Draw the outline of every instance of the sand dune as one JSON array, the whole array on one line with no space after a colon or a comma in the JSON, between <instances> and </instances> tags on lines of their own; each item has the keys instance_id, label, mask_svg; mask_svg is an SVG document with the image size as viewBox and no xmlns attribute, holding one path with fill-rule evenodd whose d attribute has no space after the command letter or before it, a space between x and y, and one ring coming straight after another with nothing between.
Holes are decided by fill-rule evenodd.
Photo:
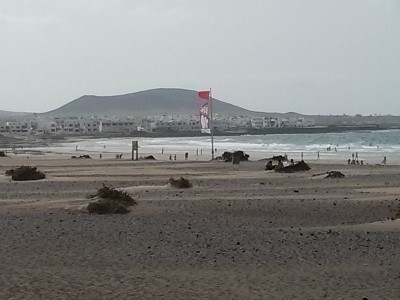
<instances>
[{"instance_id":1,"label":"sand dune","mask_svg":"<svg viewBox=\"0 0 400 300\"><path fill-rule=\"evenodd\" d=\"M400 294L400 222L391 220L400 204L400 167L359 166L311 164L312 170L304 173L280 174L263 171L263 162L247 162L236 166L221 162L158 162L118 160L75 160L60 158L48 159L41 157L28 162L48 174L45 181L13 182L7 177L0 177L0 258L0 299L298 299L397 299ZM87 197L103 184L120 188L130 193L139 202L128 215L105 216L89 215L81 210L91 200ZM169 178L187 177L195 186L190 189L174 189L166 184ZM25 159L7 158L1 160L0 173L4 174L4 170L27 163ZM337 169L346 174L345 179L323 179L311 175Z\"/></svg>"}]
</instances>

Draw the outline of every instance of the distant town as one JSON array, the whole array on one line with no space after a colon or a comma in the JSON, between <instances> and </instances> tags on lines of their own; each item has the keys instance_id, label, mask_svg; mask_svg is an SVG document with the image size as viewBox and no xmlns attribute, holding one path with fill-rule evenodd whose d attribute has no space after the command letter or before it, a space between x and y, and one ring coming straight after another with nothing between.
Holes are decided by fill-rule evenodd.
<instances>
[{"instance_id":1,"label":"distant town","mask_svg":"<svg viewBox=\"0 0 400 300\"><path fill-rule=\"evenodd\" d=\"M171 133L200 133L200 122L198 116L153 116L141 119L136 117L117 118L91 117L50 117L52 118L35 117L29 118L25 117L21 117L14 119L0 121L0 134L17 136L22 135L85 135L108 134L121 134L150 133L166 134ZM232 116L224 116L216 115L213 121L215 131L221 133L241 133L253 130L259 130L271 128L303 128L316 126L312 119L300 118L256 117Z\"/></svg>"},{"instance_id":2,"label":"distant town","mask_svg":"<svg viewBox=\"0 0 400 300\"><path fill-rule=\"evenodd\" d=\"M197 91L181 89L162 88L114 96L100 96L86 95L72 101L55 110L44 113L29 113L0 111L0 136L35 136L39 137L86 136L190 136L201 135L199 109L205 100L200 100ZM368 130L400 128L400 116L384 115L372 115L368 116L356 115L303 115L295 112L281 113L271 113L251 111L213 98L213 123L214 133L218 135L258 134L277 133L311 133L334 132L354 130Z\"/></svg>"},{"instance_id":3,"label":"distant town","mask_svg":"<svg viewBox=\"0 0 400 300\"><path fill-rule=\"evenodd\" d=\"M140 118L136 117L100 117L96 116L88 117L45 117L33 115L0 120L0 134L4 136L63 136L124 135L153 135L157 136L192 135L200 135L200 123L199 116L173 116L165 115ZM343 117L349 120L349 116L321 116L321 120L313 118L299 117L292 117L286 118L266 116L262 117L246 116L225 116L218 114L213 119L215 134L247 134L268 133L328 132L369 129L399 128L397 123L386 124L381 122L368 121L370 117L362 117L358 116L350 117L354 122L342 121Z\"/></svg>"}]
</instances>

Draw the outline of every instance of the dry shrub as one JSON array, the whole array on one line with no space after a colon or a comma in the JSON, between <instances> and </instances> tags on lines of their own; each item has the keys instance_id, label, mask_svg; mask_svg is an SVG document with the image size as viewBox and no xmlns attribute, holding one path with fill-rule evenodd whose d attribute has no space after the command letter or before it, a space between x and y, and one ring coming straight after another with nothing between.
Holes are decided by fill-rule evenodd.
<instances>
[{"instance_id":1,"label":"dry shrub","mask_svg":"<svg viewBox=\"0 0 400 300\"><path fill-rule=\"evenodd\" d=\"M89 203L87 207L89 213L94 214L125 214L129 212L129 207L117 201L109 199L100 199L95 202Z\"/></svg>"},{"instance_id":2,"label":"dry shrub","mask_svg":"<svg viewBox=\"0 0 400 300\"><path fill-rule=\"evenodd\" d=\"M72 159L83 159L81 158L86 159L91 159L90 155L80 155L79 157L75 156L71 156Z\"/></svg>"},{"instance_id":3,"label":"dry shrub","mask_svg":"<svg viewBox=\"0 0 400 300\"><path fill-rule=\"evenodd\" d=\"M275 169L276 172L281 173L292 173L296 172L307 171L311 169L308 164L307 164L303 161L301 161L297 163L296 164L287 166L279 169Z\"/></svg>"},{"instance_id":4,"label":"dry shrub","mask_svg":"<svg viewBox=\"0 0 400 300\"><path fill-rule=\"evenodd\" d=\"M178 178L180 179L175 179L171 177L168 181L168 182L172 187L177 188L191 188L192 186L192 185L189 181L189 180L182 177Z\"/></svg>"},{"instance_id":5,"label":"dry shrub","mask_svg":"<svg viewBox=\"0 0 400 300\"><path fill-rule=\"evenodd\" d=\"M238 150L240 151L231 152L227 152L227 151L223 153L221 157L220 157L216 159L221 159L225 161L226 162L232 162L233 158L237 156L240 161L248 161L249 159L249 155L244 153L245 152Z\"/></svg>"},{"instance_id":6,"label":"dry shrub","mask_svg":"<svg viewBox=\"0 0 400 300\"><path fill-rule=\"evenodd\" d=\"M338 171L329 171L328 173L327 171L327 176L324 178L344 178L345 176L342 172Z\"/></svg>"},{"instance_id":7,"label":"dry shrub","mask_svg":"<svg viewBox=\"0 0 400 300\"><path fill-rule=\"evenodd\" d=\"M395 219L400 219L400 204L395 215Z\"/></svg>"},{"instance_id":8,"label":"dry shrub","mask_svg":"<svg viewBox=\"0 0 400 300\"><path fill-rule=\"evenodd\" d=\"M103 185L103 187L99 188L96 194L89 196L92 197L96 197L100 198L97 201L89 203L87 207L89 213L106 214L125 214L130 211L129 207L136 205L137 203L128 193Z\"/></svg>"},{"instance_id":9,"label":"dry shrub","mask_svg":"<svg viewBox=\"0 0 400 300\"><path fill-rule=\"evenodd\" d=\"M39 180L43 179L47 176L42 172L38 171L36 167L25 166L21 166L20 168L7 170L4 175L11 176L12 180L17 181Z\"/></svg>"},{"instance_id":10,"label":"dry shrub","mask_svg":"<svg viewBox=\"0 0 400 300\"><path fill-rule=\"evenodd\" d=\"M10 170L6 170L5 173L6 176L12 176L15 170L13 169L8 169Z\"/></svg>"},{"instance_id":11,"label":"dry shrub","mask_svg":"<svg viewBox=\"0 0 400 300\"><path fill-rule=\"evenodd\" d=\"M96 195L100 198L116 200L125 203L130 206L136 205L136 201L126 192L122 191L103 185L103 187L99 188Z\"/></svg>"}]
</instances>

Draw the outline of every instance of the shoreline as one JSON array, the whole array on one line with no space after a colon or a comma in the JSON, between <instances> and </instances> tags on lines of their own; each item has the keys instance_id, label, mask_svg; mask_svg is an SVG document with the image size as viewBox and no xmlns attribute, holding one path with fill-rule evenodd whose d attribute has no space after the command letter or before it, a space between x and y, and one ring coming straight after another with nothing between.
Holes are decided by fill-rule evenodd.
<instances>
[{"instance_id":1,"label":"shoreline","mask_svg":"<svg viewBox=\"0 0 400 300\"><path fill-rule=\"evenodd\" d=\"M374 131L362 132L321 134L317 135L309 134L302 134L219 136L214 137L214 143L216 148L215 157L219 156L226 151L230 152L240 150L250 155L250 160L261 160L277 155L287 154L289 158L298 161L303 157L305 161L317 162L319 161L333 163L346 163L353 155L358 153L359 160L363 160L364 164L374 165L382 163L387 156L387 163L393 165L400 165L400 147L395 137L400 131ZM131 156L131 143L133 139L139 141L139 156L148 156L152 155L158 160L162 161L169 160L169 154L173 159L176 154L178 160L183 160L185 152L189 154L189 160L207 161L211 159L211 153L209 136L187 137L135 137L115 137L111 138L105 137L101 138L95 137L89 138L82 136L51 140L37 140L33 146L28 140L23 144L0 149L9 153L13 156L43 156L51 157L58 156L67 157L83 155L89 155L93 158L99 158L100 154L105 158L114 158L118 154L123 154L124 159Z\"/></svg>"},{"instance_id":2,"label":"shoreline","mask_svg":"<svg viewBox=\"0 0 400 300\"><path fill-rule=\"evenodd\" d=\"M0 162L6 159L20 161L27 163L33 160L45 160L49 159L54 160L60 159L75 160L79 160L104 161L136 161L130 158L131 154L126 152L122 153L122 159L117 159L115 156L121 154L121 152L90 151L84 150L59 152L61 151L44 150L26 149L6 152L7 157L0 158ZM139 161L169 162L173 163L186 162L207 162L211 161L211 155L207 154L196 156L193 153L189 159L185 160L184 155L184 151L179 151L175 161L174 157L177 152L175 150L175 154L169 153L162 154L153 152L140 152ZM306 163L325 165L349 165L347 161L349 154L337 154L333 157L327 158L325 154L320 154L320 158L315 158L316 153L303 153L303 158ZM363 164L354 164L355 167L374 166L388 167L389 166L400 166L400 159L392 160L383 165L381 157L373 155L369 160L362 159ZM248 162L257 162L264 166L270 158L275 155L283 155L283 152L271 152L269 156L250 152L251 156ZM293 159L295 163L301 161L302 153L288 153L288 160ZM154 159L147 159L148 155L154 157ZM91 158L81 158L78 156L86 156ZM233 164L230 162L226 162L220 161L226 164ZM284 162L285 166L290 162ZM216 160L218 162L219 155ZM169 158L171 154L172 159ZM100 153L102 157L99 157Z\"/></svg>"},{"instance_id":3,"label":"shoreline","mask_svg":"<svg viewBox=\"0 0 400 300\"><path fill-rule=\"evenodd\" d=\"M72 140L65 145L57 143L52 145L44 146L16 148L15 150L10 149L2 150L10 159L15 158L28 160L33 158L48 159L58 159L56 158L70 159L74 156L89 155L93 160L116 159L116 155L121 155L124 160L130 160L131 154L129 147L114 149L110 147L104 148L95 148L91 146L84 146L85 140ZM306 152L294 151L276 151L244 150L245 153L250 155L249 161L266 162L268 159L278 155L287 155L289 160L293 158L295 162L304 159L307 163L324 164L339 164L348 165L347 160L352 158L353 151L340 151L336 152L332 151L326 152L310 151ZM165 151L162 153L152 147L144 146L140 147L139 152L139 160L143 161L149 156L153 156L156 161L167 161L180 162L185 161L185 153L189 153L188 161L211 161L211 149L204 149L201 154L199 150L187 148L181 149L170 149L166 146L159 146ZM382 163L384 156L388 157L386 165L400 165L400 153L386 152L382 152L358 152L360 162L362 160L364 165L379 165L386 166ZM229 149L221 149L214 154L217 157L221 156L224 151L234 151ZM176 154L177 160L173 159Z\"/></svg>"},{"instance_id":4,"label":"shoreline","mask_svg":"<svg viewBox=\"0 0 400 300\"><path fill-rule=\"evenodd\" d=\"M14 136L0 135L0 147L4 147L13 143L22 144L26 145L30 142L34 143L36 142L40 144L49 142L52 143L67 141L70 139L78 140L79 139L90 139L113 138L128 138L132 137L143 138L157 138L190 137L205 137L209 135L194 131L186 132L173 131L163 132L141 132L122 133L100 133L93 135L80 135L60 134L36 136L28 136L24 135L20 136ZM389 127L377 125L365 125L355 126L351 125L347 126L343 125L331 125L327 126L303 127L264 128L266 129L253 129L238 131L215 131L213 135L218 137L229 136L258 135L281 134L310 134L333 133L359 132L396 130L400 129L398 126L391 126Z\"/></svg>"}]
</instances>

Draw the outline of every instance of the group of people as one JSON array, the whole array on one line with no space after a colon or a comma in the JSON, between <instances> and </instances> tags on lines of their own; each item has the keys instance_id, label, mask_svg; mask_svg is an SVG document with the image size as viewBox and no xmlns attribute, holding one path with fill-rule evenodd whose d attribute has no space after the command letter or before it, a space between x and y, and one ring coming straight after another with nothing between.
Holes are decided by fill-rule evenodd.
<instances>
[{"instance_id":1,"label":"group of people","mask_svg":"<svg viewBox=\"0 0 400 300\"><path fill-rule=\"evenodd\" d=\"M347 160L349 161L347 161L350 166L350 164L354 165L356 164L359 165L364 165L364 161L362 160L360 160L356 159L358 160L352 159L353 160L349 159Z\"/></svg>"},{"instance_id":2,"label":"group of people","mask_svg":"<svg viewBox=\"0 0 400 300\"><path fill-rule=\"evenodd\" d=\"M275 170L284 168L283 160L279 159L277 164L275 165L274 165L272 160L269 160L266 165L265 168L265 170ZM294 160L292 159L290 159L290 165L294 165ZM286 154L285 155L287 158Z\"/></svg>"},{"instance_id":3,"label":"group of people","mask_svg":"<svg viewBox=\"0 0 400 300\"><path fill-rule=\"evenodd\" d=\"M364 165L364 161L363 160L359 160L358 153L359 152L354 152L356 153L352 153L352 157L351 159L349 158L347 162L348 162L349 165ZM386 165L387 163L387 158L385 155L382 162L383 165Z\"/></svg>"},{"instance_id":4,"label":"group of people","mask_svg":"<svg viewBox=\"0 0 400 300\"><path fill-rule=\"evenodd\" d=\"M200 156L201 154L202 156L203 152L201 148L199 152L199 149L196 149L196 156L198 156L200 152ZM188 160L189 154L189 152L185 152L185 155L184 153L185 160ZM161 149L161 153L163 156L164 152L164 148ZM172 160L172 156L171 153L169 156L169 160ZM174 156L174 160L176 160L176 153Z\"/></svg>"},{"instance_id":5,"label":"group of people","mask_svg":"<svg viewBox=\"0 0 400 300\"><path fill-rule=\"evenodd\" d=\"M352 153L352 157L351 159L349 158L347 162L348 162L349 166L350 164L354 165L356 164L359 165L364 165L364 164L363 160L359 160L358 153L359 152L354 152L356 153Z\"/></svg>"},{"instance_id":6,"label":"group of people","mask_svg":"<svg viewBox=\"0 0 400 300\"><path fill-rule=\"evenodd\" d=\"M174 155L170 154L169 156L169 160L171 161L174 160L176 161L177 160L177 156L175 153ZM184 155L185 160L188 160L189 154L187 151Z\"/></svg>"}]
</instances>

